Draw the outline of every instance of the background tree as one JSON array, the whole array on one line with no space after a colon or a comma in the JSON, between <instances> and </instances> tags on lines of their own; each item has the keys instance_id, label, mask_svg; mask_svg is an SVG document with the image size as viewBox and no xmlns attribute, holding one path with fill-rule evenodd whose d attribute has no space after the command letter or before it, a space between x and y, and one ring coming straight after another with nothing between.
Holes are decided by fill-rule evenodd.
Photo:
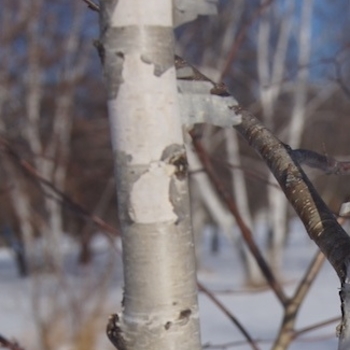
<instances>
[{"instance_id":1,"label":"background tree","mask_svg":"<svg viewBox=\"0 0 350 350\"><path fill-rule=\"evenodd\" d=\"M0 79L3 87L0 92L2 132L1 145L1 175L0 198L2 207L0 223L9 224L17 232L17 218L21 218L22 235L29 242L41 243L43 237L46 247L54 246L46 234L60 222L66 232L82 243L82 260L89 261L89 242L94 232L104 230L116 235L117 231L88 213L98 213L116 226L116 202L110 190L111 186L113 154L109 147L109 129L104 102L105 96L100 76L100 64L92 42L98 35L96 14L88 11L84 4L60 2L43 3L31 1L33 12L24 4L5 2L1 15L5 13L0 36L2 46ZM308 79L301 79L305 67L298 58L299 28L302 6L289 1L243 2L220 1L220 18L199 17L195 22L178 29L179 51L211 76L223 76L235 95L262 119L265 113L260 96L278 93L274 100L272 123L274 133L287 143L291 115L294 107L296 81L303 80L306 87L302 94L308 98L304 106L304 131L299 135L301 146L336 156L348 154L347 135L336 130L348 128L348 89L346 85L348 46L344 33L348 25L345 15L348 8L348 2L314 2L311 30L312 39L311 58L307 65ZM236 206L248 216L243 214L247 236L256 228L266 228L266 219L259 221L267 207L268 175L266 167L243 142L239 141L237 149L230 131L225 133L217 127L201 127L203 141L220 176L221 184L229 194L232 190L236 199L247 196L246 200L240 199ZM200 200L209 214L205 223L215 220L231 238L233 248L237 247L240 237L236 223L242 224L242 220L234 220L217 193L215 186L210 187L200 164L190 175L194 179L201 177ZM294 325L301 300L286 297L274 274L270 275L265 274L285 312L284 319L275 345L287 347L300 333ZM339 206L348 190L346 177L321 175L312 173L317 188L334 212L338 212ZM68 64L65 55L69 34L78 33L78 52L85 44L87 49L85 58L77 61L78 66L87 58L86 73L71 83L64 72L67 65L75 72L75 61ZM51 138L54 125L58 128L60 118L55 122L59 97L64 97L65 87L73 99L67 113L71 130L63 139L71 139L68 158L66 146ZM59 313L53 311L51 320L59 318L66 329L65 338L72 340L74 334L84 329L84 314L77 312L78 298L69 301L69 306ZM47 349L57 346L49 336L49 330L56 329L46 313L35 319L40 325L41 334L46 336L40 347ZM27 171L28 165L41 168L42 174L54 174L64 159L67 175L62 187L49 176L42 178ZM260 59L272 72L283 66L284 72L274 85L269 79L262 85L258 65ZM58 279L50 274L51 288L61 292L68 278ZM28 136L39 135L36 147L42 147L40 155L32 152ZM256 236L257 247L266 247L267 232ZM68 255L61 254L50 261L57 266ZM279 51L287 50L276 62L273 53ZM52 183L65 191L68 197L51 187ZM245 177L247 191L242 190L242 172ZM70 23L83 23L71 32ZM311 282L307 274L300 289ZM282 46L280 37L288 37L288 27L290 37ZM236 274L239 265L232 264L232 271ZM60 243L68 237L62 233L59 238ZM94 341L86 341L85 346L94 346ZM247 267L247 283L252 275ZM39 122L35 121L35 112L40 115ZM51 213L56 212L58 218L51 219ZM262 30L267 24L269 36ZM45 281L45 274L35 281ZM33 118L31 123L28 118L30 110ZM43 267L47 266L44 259L40 259ZM43 300L35 306L45 306ZM278 252L277 261L284 256ZM226 310L231 320L235 317ZM59 211L50 210L58 205ZM50 18L50 25L43 31ZM30 66L32 74L26 74ZM31 124L29 130L22 127ZM39 19L40 24L31 24ZM32 33L40 33L39 38ZM76 325L69 329L68 324ZM103 195L110 191L110 196Z\"/></svg>"}]
</instances>

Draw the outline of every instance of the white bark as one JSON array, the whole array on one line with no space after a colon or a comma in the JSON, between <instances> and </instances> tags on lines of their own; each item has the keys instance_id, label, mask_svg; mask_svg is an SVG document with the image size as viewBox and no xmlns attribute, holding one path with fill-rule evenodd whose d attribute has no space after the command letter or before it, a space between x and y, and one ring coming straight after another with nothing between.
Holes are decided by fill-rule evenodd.
<instances>
[{"instance_id":1,"label":"white bark","mask_svg":"<svg viewBox=\"0 0 350 350\"><path fill-rule=\"evenodd\" d=\"M180 343L182 349L200 349L194 249L190 223L189 202L186 175L186 163L177 93L175 69L173 65L172 0L130 0L108 1L101 1L101 39L105 54L104 64L109 96L108 105L116 172L119 213L122 229L123 255L125 284L124 309L118 320L109 335L120 350L129 349L176 349Z\"/></svg>"},{"instance_id":2,"label":"white bark","mask_svg":"<svg viewBox=\"0 0 350 350\"><path fill-rule=\"evenodd\" d=\"M309 69L308 65L310 61L311 49L311 37L313 5L313 0L310 0L303 2L302 12L299 35L299 52L298 65L299 69L297 77L297 81L295 85L294 102L289 131L290 130L288 143L292 148L296 148L300 146L300 144L305 122L305 113L307 101L307 87L309 73Z\"/></svg>"},{"instance_id":3,"label":"white bark","mask_svg":"<svg viewBox=\"0 0 350 350\"><path fill-rule=\"evenodd\" d=\"M273 119L274 107L277 99L282 90L282 84L284 73L285 61L290 34L293 16L287 16L281 24L281 28L275 53L273 57L271 69L269 63L270 58L269 49L269 45L271 26L266 15L260 23L258 39L258 69L260 84L262 104L266 123L273 130L274 124ZM312 1L303 2L302 17L299 32L299 52L298 67L302 67L298 73L297 80L294 91L294 99L295 101L293 109L287 137L289 145L293 148L299 146L304 126L306 103L306 95L308 72L307 66L310 56L310 52L311 18L313 5ZM271 186L268 190L268 194L270 218L270 223L272 232L270 244L270 256L272 264L277 268L280 264L282 249L288 225L287 212L287 202L283 193L274 187ZM291 2L287 11L287 15L294 9L294 2ZM271 174L269 181L275 182Z\"/></svg>"},{"instance_id":4,"label":"white bark","mask_svg":"<svg viewBox=\"0 0 350 350\"><path fill-rule=\"evenodd\" d=\"M304 111L304 125L307 129L307 127L314 122L314 119L309 118L314 115L318 108L335 94L340 88L335 84L330 83L317 92L315 96L310 99L307 104ZM281 130L280 135L281 139L288 139L289 135L289 124L285 124L287 125ZM295 86L292 90L295 91Z\"/></svg>"},{"instance_id":5,"label":"white bark","mask_svg":"<svg viewBox=\"0 0 350 350\"><path fill-rule=\"evenodd\" d=\"M28 41L29 45L28 50L28 66L26 84L26 97L25 101L26 107L27 124L23 131L28 142L31 150L37 156L42 154L42 146L40 140L39 128L40 116L40 105L43 94L42 87L42 73L40 67L39 57L40 45L39 46L40 34L39 30L40 26L40 21L33 20L29 22L28 31ZM33 2L33 14L38 14L42 5L43 0L37 0Z\"/></svg>"},{"instance_id":6,"label":"white bark","mask_svg":"<svg viewBox=\"0 0 350 350\"><path fill-rule=\"evenodd\" d=\"M2 164L11 187L10 196L13 209L17 217L19 225L26 251L26 256L28 264L34 260L34 248L33 246L34 234L31 222L31 217L30 202L24 185L20 175L11 162L4 155L2 158ZM9 84L10 77L5 67L9 67L9 61L14 59L9 49L4 51L0 76L0 132L5 135L7 131L3 110L5 103L9 102L11 95L10 82ZM2 10L3 12L1 18L3 28L11 28L12 14L6 6ZM16 12L16 20L20 23L24 21L26 15L29 9L27 3L21 3ZM9 41L2 42L3 46L9 45ZM11 41L11 36L7 39Z\"/></svg>"},{"instance_id":7,"label":"white bark","mask_svg":"<svg viewBox=\"0 0 350 350\"><path fill-rule=\"evenodd\" d=\"M269 186L268 191L269 210L269 214L271 232L269 232L269 259L272 266L278 272L281 266L283 251L283 247L288 228L288 224L287 209L288 203L283 192L279 188L275 186ZM277 182L272 174L270 172L269 178L269 182L277 185Z\"/></svg>"},{"instance_id":8,"label":"white bark","mask_svg":"<svg viewBox=\"0 0 350 350\"><path fill-rule=\"evenodd\" d=\"M20 175L11 161L4 156L2 158L2 163L7 176L8 181L11 186L10 196L13 208L16 214L21 232L25 250L27 266L29 270L35 265L34 258L35 256L33 240L34 242L34 234L31 222L31 215L30 202L26 192L26 190ZM2 120L0 122L0 131L5 132L5 127ZM0 101L0 115L2 110L2 101Z\"/></svg>"},{"instance_id":9,"label":"white bark","mask_svg":"<svg viewBox=\"0 0 350 350\"><path fill-rule=\"evenodd\" d=\"M253 226L254 228L253 220L250 213L246 183L243 171L239 167L241 165L237 135L235 131L230 129L225 129L226 145L226 149L228 157L228 162L237 166L231 170L233 189L235 196L235 202L242 218L249 229L253 232ZM265 280L261 273L261 271L255 259L241 238L241 241L245 266L247 283L249 284L256 285L263 283Z\"/></svg>"},{"instance_id":10,"label":"white bark","mask_svg":"<svg viewBox=\"0 0 350 350\"><path fill-rule=\"evenodd\" d=\"M173 0L174 11L173 12L174 26L176 27L187 22L189 22L195 19L200 15L213 15L217 13L217 0Z\"/></svg>"},{"instance_id":11,"label":"white bark","mask_svg":"<svg viewBox=\"0 0 350 350\"><path fill-rule=\"evenodd\" d=\"M265 13L261 18L259 23L258 36L257 48L258 52L257 63L258 73L260 89L260 95L262 106L264 119L265 123L268 128L272 128L273 122L272 118L273 114L273 102L269 93L267 89L270 84L270 79L269 50L270 24L268 19L269 9Z\"/></svg>"},{"instance_id":12,"label":"white bark","mask_svg":"<svg viewBox=\"0 0 350 350\"><path fill-rule=\"evenodd\" d=\"M269 12L263 17L259 25L258 40L258 71L260 87L260 91L264 118L266 125L273 130L274 126L273 115L276 101L282 89L282 83L288 44L291 31L292 16L289 14L293 10L294 2L292 2L286 16L281 24L276 50L274 55L270 55L270 39L271 25L269 21ZM272 265L276 268L280 267L281 250L287 227L287 202L282 192L273 185L268 188L269 217L271 229L270 254L270 258ZM271 173L269 177L269 182L277 183ZM273 57L272 62L270 67L270 57Z\"/></svg>"}]
</instances>

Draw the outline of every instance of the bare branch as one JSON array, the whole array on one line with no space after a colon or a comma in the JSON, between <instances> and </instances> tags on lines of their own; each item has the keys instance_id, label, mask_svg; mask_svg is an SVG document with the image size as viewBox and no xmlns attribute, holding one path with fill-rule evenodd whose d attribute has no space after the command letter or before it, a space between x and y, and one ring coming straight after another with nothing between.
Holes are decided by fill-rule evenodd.
<instances>
[{"instance_id":1,"label":"bare branch","mask_svg":"<svg viewBox=\"0 0 350 350\"><path fill-rule=\"evenodd\" d=\"M17 166L21 168L24 173L29 176L30 179L37 181L48 188L65 204L72 210L78 213L82 216L92 221L106 233L111 233L115 235L120 235L119 231L107 223L99 217L90 213L88 210L78 203L76 202L66 194L58 189L56 187L53 183L47 180L30 164L21 157L11 146L9 142L2 137L0 137L0 151L12 159L12 160ZM109 235L107 235L110 240L114 239ZM48 196L47 194L44 195Z\"/></svg>"},{"instance_id":2,"label":"bare branch","mask_svg":"<svg viewBox=\"0 0 350 350\"><path fill-rule=\"evenodd\" d=\"M94 11L99 12L100 10L100 9L99 5L95 4L92 0L83 0L88 6L88 8Z\"/></svg>"},{"instance_id":3,"label":"bare branch","mask_svg":"<svg viewBox=\"0 0 350 350\"><path fill-rule=\"evenodd\" d=\"M203 292L220 310L224 312L224 313L239 329L253 349L258 350L259 348L256 343L243 326L233 314L216 298L214 294L209 291L206 287L199 282L197 282L197 283L199 290Z\"/></svg>"},{"instance_id":4,"label":"bare branch","mask_svg":"<svg viewBox=\"0 0 350 350\"><path fill-rule=\"evenodd\" d=\"M322 155L316 152L309 150L301 149L292 150L292 155L295 160L301 165L305 164L313 168L319 169L327 174L342 175L350 175L350 162L344 161L338 161L335 159L326 155Z\"/></svg>"},{"instance_id":5,"label":"bare branch","mask_svg":"<svg viewBox=\"0 0 350 350\"><path fill-rule=\"evenodd\" d=\"M325 258L321 251L318 251L316 254L299 285L293 297L289 299L289 300L284 310L284 315L282 323L277 337L276 338L272 349L282 349L287 348L294 338L294 328L296 320L297 315L304 300L324 262Z\"/></svg>"},{"instance_id":6,"label":"bare branch","mask_svg":"<svg viewBox=\"0 0 350 350\"><path fill-rule=\"evenodd\" d=\"M191 129L190 134L193 140L193 144L207 174L223 200L226 204L229 210L235 218L245 241L256 260L267 281L282 304L285 305L287 299L280 285L276 279L255 242L251 232L244 222L230 194L225 189L216 174L212 166L208 156L194 131Z\"/></svg>"},{"instance_id":7,"label":"bare branch","mask_svg":"<svg viewBox=\"0 0 350 350\"><path fill-rule=\"evenodd\" d=\"M242 44L244 40L248 30L250 27L265 10L265 9L269 7L273 1L274 0L266 0L262 5L258 7L251 17L241 29L237 35L237 36L234 42L226 60L224 67L221 74L220 79L221 81L227 75L229 71L232 67L234 61L237 55L237 53Z\"/></svg>"},{"instance_id":8,"label":"bare branch","mask_svg":"<svg viewBox=\"0 0 350 350\"><path fill-rule=\"evenodd\" d=\"M280 187L275 183L269 181L262 173L258 173L257 171L250 170L242 166L233 164L229 162L228 161L218 157L212 157L215 161L220 162L222 165L231 169L239 169L243 171L246 175L248 177L255 180L265 184L269 186L274 187L280 190Z\"/></svg>"}]
</instances>

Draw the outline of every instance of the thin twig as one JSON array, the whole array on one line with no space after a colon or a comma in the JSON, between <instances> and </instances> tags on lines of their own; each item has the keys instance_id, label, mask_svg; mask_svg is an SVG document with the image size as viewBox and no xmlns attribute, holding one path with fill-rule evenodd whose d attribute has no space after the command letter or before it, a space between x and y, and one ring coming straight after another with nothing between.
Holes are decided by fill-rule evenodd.
<instances>
[{"instance_id":1,"label":"thin twig","mask_svg":"<svg viewBox=\"0 0 350 350\"><path fill-rule=\"evenodd\" d=\"M89 6L87 7L94 11L99 12L100 10L100 9L99 5L98 5L92 1L90 0L82 0Z\"/></svg>"},{"instance_id":2,"label":"thin twig","mask_svg":"<svg viewBox=\"0 0 350 350\"><path fill-rule=\"evenodd\" d=\"M306 272L304 276L300 282L298 287L294 294L294 295L291 299L291 303L295 303L299 307L310 289L322 266L325 260L324 254L319 250L315 255L315 256Z\"/></svg>"},{"instance_id":3,"label":"thin twig","mask_svg":"<svg viewBox=\"0 0 350 350\"><path fill-rule=\"evenodd\" d=\"M269 186L274 187L280 190L281 190L280 186L278 184L268 181L265 177L264 179L263 174L260 173L260 174L255 171L249 170L244 167L240 165L236 165L229 162L218 157L212 157L212 159L221 163L226 167L233 169L239 169L243 171L247 176L251 178L264 183Z\"/></svg>"},{"instance_id":4,"label":"thin twig","mask_svg":"<svg viewBox=\"0 0 350 350\"><path fill-rule=\"evenodd\" d=\"M291 303L295 303L297 309L300 308L301 304L308 292L312 284L319 272L325 260L325 257L320 250L316 255L309 267L304 277L301 281L294 295L291 299ZM298 331L293 330L292 334L290 334L291 340L292 340L307 332L323 326L336 321L333 320L340 320L339 316L338 318L333 319L326 321L320 323L312 326L310 326ZM339 224L343 224L345 220L339 217L338 222Z\"/></svg>"},{"instance_id":5,"label":"thin twig","mask_svg":"<svg viewBox=\"0 0 350 350\"><path fill-rule=\"evenodd\" d=\"M217 176L213 168L208 155L195 133L193 129L189 132L192 138L193 144L198 156L202 163L203 167L220 196L234 217L242 233L243 237L266 279L269 284L282 304L285 305L287 298L280 285L276 279L255 242L252 233L243 220L238 210L234 201L229 192L225 190L220 180Z\"/></svg>"},{"instance_id":6,"label":"thin twig","mask_svg":"<svg viewBox=\"0 0 350 350\"><path fill-rule=\"evenodd\" d=\"M230 348L239 347L246 344L247 343L244 339L240 341L235 341L218 344L206 343L202 345L203 350L204 349L216 349L225 350ZM311 342L319 342L323 340L330 339L334 337L334 334L328 334L328 335L313 337L304 338L298 339L298 342L306 343L306 342L310 343ZM265 343L267 344L272 342L274 340L265 338L266 339L254 339L255 342L260 344ZM335 320L334 318L333 323Z\"/></svg>"},{"instance_id":7,"label":"thin twig","mask_svg":"<svg viewBox=\"0 0 350 350\"><path fill-rule=\"evenodd\" d=\"M197 282L197 283L199 290L206 294L207 297L225 314L238 328L245 337L253 349L258 350L259 350L259 348L256 343L243 326L238 320L210 291L199 282Z\"/></svg>"},{"instance_id":8,"label":"thin twig","mask_svg":"<svg viewBox=\"0 0 350 350\"><path fill-rule=\"evenodd\" d=\"M205 349L219 349L224 350L230 348L236 347L240 347L247 344L247 342L246 340L243 340L239 341L234 341L220 344L216 344L206 343L202 345L202 348ZM253 340L257 343L271 343L271 340L259 339L258 339Z\"/></svg>"},{"instance_id":9,"label":"thin twig","mask_svg":"<svg viewBox=\"0 0 350 350\"><path fill-rule=\"evenodd\" d=\"M0 136L0 151L6 155L18 166L32 179L38 181L45 186L51 190L56 195L61 199L62 203L66 204L69 208L77 212L82 216L88 219L93 221L97 226L101 228L103 232L107 235L109 239L113 241L113 237L108 234L120 235L118 230L107 223L99 217L90 213L88 210L78 203L65 193L57 188L54 184L46 179L30 164L19 155L10 144L7 140Z\"/></svg>"},{"instance_id":10,"label":"thin twig","mask_svg":"<svg viewBox=\"0 0 350 350\"><path fill-rule=\"evenodd\" d=\"M337 322L340 322L341 318L339 317L335 317L324 321L323 321L307 327L305 327L299 330L294 332L293 337L293 339L295 339L304 334L311 331L327 326L333 324Z\"/></svg>"},{"instance_id":11,"label":"thin twig","mask_svg":"<svg viewBox=\"0 0 350 350\"><path fill-rule=\"evenodd\" d=\"M320 270L323 265L325 258L324 254L320 250L315 255L308 268L304 276L300 282L293 296L289 301L299 307L310 289ZM345 222L346 219L340 218L336 221L341 225Z\"/></svg>"}]
</instances>

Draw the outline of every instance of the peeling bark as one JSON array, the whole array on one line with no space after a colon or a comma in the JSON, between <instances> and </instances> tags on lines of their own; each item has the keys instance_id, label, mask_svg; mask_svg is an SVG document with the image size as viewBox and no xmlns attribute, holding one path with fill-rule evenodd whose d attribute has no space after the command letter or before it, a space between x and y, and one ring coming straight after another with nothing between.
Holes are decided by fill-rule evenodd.
<instances>
[{"instance_id":1,"label":"peeling bark","mask_svg":"<svg viewBox=\"0 0 350 350\"><path fill-rule=\"evenodd\" d=\"M172 1L154 0L146 2L142 0L106 1L101 1L101 43L104 54L104 68L109 96L108 104L110 124L115 160L116 183L122 235L125 288L122 314L112 317L107 329L108 336L119 350L158 349L175 349L179 343L183 349L200 349L199 328L194 247L191 229L187 177L187 163L183 140L178 100L174 62L172 23Z\"/></svg>"}]
</instances>

